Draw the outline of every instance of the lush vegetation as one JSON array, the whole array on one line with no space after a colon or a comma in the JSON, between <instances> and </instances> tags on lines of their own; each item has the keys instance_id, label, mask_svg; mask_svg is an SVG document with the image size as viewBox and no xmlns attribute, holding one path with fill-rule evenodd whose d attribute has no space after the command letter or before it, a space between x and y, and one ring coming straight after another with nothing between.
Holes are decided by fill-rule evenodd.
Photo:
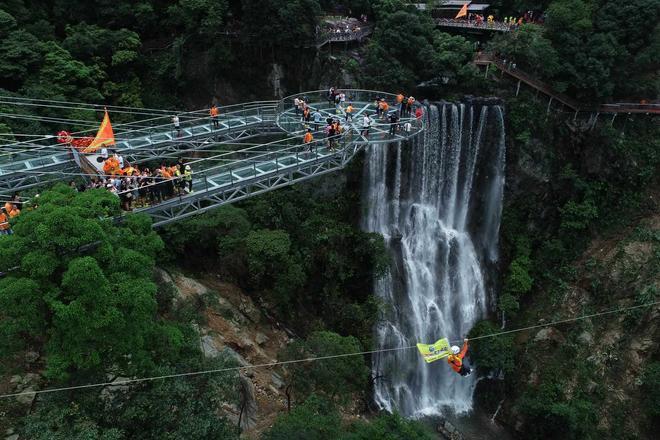
<instances>
[{"instance_id":1,"label":"lush vegetation","mask_svg":"<svg viewBox=\"0 0 660 440\"><path fill-rule=\"evenodd\" d=\"M359 440L376 439L393 440L416 439L425 440L435 438L422 424L403 419L396 415L385 414L367 422L357 422L347 425L343 424L341 416L327 400L312 395L305 403L287 414L280 417L271 430L263 438L267 440L295 440L299 439L328 440L340 439L345 440Z\"/></svg>"},{"instance_id":2,"label":"lush vegetation","mask_svg":"<svg viewBox=\"0 0 660 440\"><path fill-rule=\"evenodd\" d=\"M27 350L36 352L44 369L47 386L60 386L163 374L230 365L226 360L208 361L201 356L197 334L186 319L179 320L168 304L158 304L157 286L151 281L155 260L164 250L163 240L153 231L148 217L131 216L119 227L111 219L120 212L117 198L102 189L78 193L68 187L61 185L40 195L37 207L24 209L13 225L14 235L4 236L0 254L0 269L6 274L0 281L0 357L3 374L24 370L20 360ZM216 413L217 401L231 402L235 397L236 376L227 373L191 380L146 382L124 387L96 388L52 396L43 400L19 428L26 438L155 438L205 438L221 433L235 433L235 429ZM169 309L171 317L168 321L157 314L157 309Z\"/></svg>"},{"instance_id":3,"label":"lush vegetation","mask_svg":"<svg viewBox=\"0 0 660 440\"><path fill-rule=\"evenodd\" d=\"M371 331L379 306L371 294L373 277L383 273L389 261L381 236L360 231L353 223L358 194L341 187L339 195L324 196L309 189L281 190L247 202L237 207L224 207L206 215L172 225L164 231L165 241L192 267L207 267L234 281L267 303L279 317L304 334L312 330L330 329L345 336L353 335L370 347Z\"/></svg>"},{"instance_id":4,"label":"lush vegetation","mask_svg":"<svg viewBox=\"0 0 660 440\"><path fill-rule=\"evenodd\" d=\"M508 162L517 168L512 175L513 183L533 190L512 192L505 208L502 233L505 258L498 318L505 318L509 328L523 327L529 324L634 304L647 304L657 299L657 280L660 243L653 226L637 225L640 218L658 211L654 195L660 162L657 124L647 118L630 118L618 124L601 123L587 133L578 126L566 125L560 115L544 118L545 113L531 96L522 95L517 99L510 99L508 109L509 132L514 136ZM472 353L481 370L505 372L505 386L499 389L500 396L514 397L516 410L525 418L524 433L531 438L593 438L604 435L609 438L633 438L640 435L639 428L648 429L654 416L649 413L647 422L637 419L634 399L612 407L605 381L619 382L618 376L629 374L630 357L624 351L632 339L644 337L644 322L648 322L650 310L632 311L621 332L626 341L597 341L602 358L592 357L590 337L613 327L611 322L602 320L560 328L562 336L553 335L545 342L536 341L532 332L528 339L498 338L486 344L476 341ZM615 254L608 257L587 248L594 237L606 240L611 237L618 243ZM498 332L499 325L483 321L472 330L472 336ZM650 366L638 381L647 380L647 392L654 390L654 367ZM650 250L637 257L630 256L635 245ZM608 434L601 425L603 419L618 427ZM566 304L577 300L582 304L571 310ZM534 370L533 379L528 377L530 368ZM582 359L578 362L566 362L567 359Z\"/></svg>"},{"instance_id":5,"label":"lush vegetation","mask_svg":"<svg viewBox=\"0 0 660 440\"><path fill-rule=\"evenodd\" d=\"M347 173L348 184L324 180L327 191L312 187L279 191L176 224L156 235L146 218L131 216L120 226L108 220L119 211L117 198L101 190L78 194L63 186L41 194L38 209L24 211L14 224L15 235L0 238L0 366L4 375L24 372L25 353L36 353L44 387L225 367L228 359L204 360L190 311L177 309L151 278L156 263L216 274L236 284L300 336L278 355L284 360L368 350L380 305L372 294L372 282L389 264L382 237L360 231L356 172ZM155 108L200 108L216 98L223 102L271 97L267 79L275 63L285 68L285 90L314 89L342 81L349 72L354 85L435 98L462 93L508 93L490 87L471 63L477 41L437 30L429 16L402 0L180 0L100 1L60 0L50 2L0 1L0 95ZM509 193L502 226L504 258L496 321L482 321L470 333L471 338L499 332L502 317L509 327L564 316L566 299L578 288L584 303L571 312L580 313L626 304L648 304L658 298L659 237L656 230L642 225L624 237L612 264L584 254L591 239L632 225L640 215L655 211L660 145L657 124L644 117L621 117L588 130L545 112L545 106L524 93L507 101L510 177L530 191ZM489 48L565 93L587 102L649 99L658 95L657 56L660 50L658 1L570 0L494 0L491 5L498 18L531 9L547 11L544 26L530 24L494 40ZM639 433L625 429L642 397L625 402L605 415L613 430L605 433L599 424L610 395L597 368L604 363L623 378L630 374L623 344L601 347L603 362L590 356L581 337L609 328L589 323L564 331L562 343L544 345L510 336L473 342L471 352L481 374L504 373L502 392L524 418L523 431L528 438L627 438ZM4 401L0 413L12 420L22 437L35 439L236 438L239 432L217 410L234 402L238 378L233 373L87 390L39 398L29 416ZM432 438L423 427L390 414L347 424L340 411L356 409L355 402L369 397L370 373L364 357L345 357L312 364L294 364L284 376L292 410L280 417L265 438L370 439ZM7 140L15 133L52 133L59 129L95 129L99 115L82 109L19 106L0 100L0 131ZM324 56L313 44L320 15L348 11L367 14L376 28L368 43L355 51ZM644 393L644 416L648 433L658 424L659 369L657 361L637 367L634 392ZM642 336L647 315L641 309L626 315L627 337ZM653 250L643 265L627 257L625 245L641 243ZM116 111L112 120L120 124L136 117ZM68 122L49 123L43 118L66 118ZM532 368L536 382L526 382Z\"/></svg>"},{"instance_id":6,"label":"lush vegetation","mask_svg":"<svg viewBox=\"0 0 660 440\"><path fill-rule=\"evenodd\" d=\"M636 0L624 2L613 0L556 0L549 3L546 12L547 16L543 28L532 24L523 26L519 31L496 39L492 48L501 53L504 58L516 61L518 66L551 82L556 89L585 100L596 102L617 98L650 100L656 97L660 88L657 76L657 54L660 49L660 30L657 25L660 14L660 5L654 0Z\"/></svg>"}]
</instances>

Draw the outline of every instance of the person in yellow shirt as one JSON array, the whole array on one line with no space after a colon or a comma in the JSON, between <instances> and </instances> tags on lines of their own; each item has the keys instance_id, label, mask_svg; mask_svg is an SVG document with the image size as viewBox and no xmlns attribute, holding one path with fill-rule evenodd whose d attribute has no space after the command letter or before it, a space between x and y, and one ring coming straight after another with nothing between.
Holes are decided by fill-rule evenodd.
<instances>
[{"instance_id":1,"label":"person in yellow shirt","mask_svg":"<svg viewBox=\"0 0 660 440\"><path fill-rule=\"evenodd\" d=\"M352 103L349 103L348 106L345 111L346 121L347 122L351 122L353 118L354 106L353 108Z\"/></svg>"}]
</instances>

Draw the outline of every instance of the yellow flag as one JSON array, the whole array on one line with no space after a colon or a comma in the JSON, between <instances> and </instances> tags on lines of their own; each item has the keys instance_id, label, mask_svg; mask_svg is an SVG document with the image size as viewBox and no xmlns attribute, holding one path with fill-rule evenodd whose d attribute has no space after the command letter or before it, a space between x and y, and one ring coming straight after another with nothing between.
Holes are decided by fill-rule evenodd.
<instances>
[{"instance_id":1,"label":"yellow flag","mask_svg":"<svg viewBox=\"0 0 660 440\"><path fill-rule=\"evenodd\" d=\"M103 120L99 129L96 136L89 146L82 151L85 153L92 153L104 146L108 146L115 145L115 142L113 130L107 110L106 111Z\"/></svg>"},{"instance_id":2,"label":"yellow flag","mask_svg":"<svg viewBox=\"0 0 660 440\"><path fill-rule=\"evenodd\" d=\"M468 14L468 7L469 1L467 4L466 2L456 16L455 19L469 15Z\"/></svg>"},{"instance_id":3,"label":"yellow flag","mask_svg":"<svg viewBox=\"0 0 660 440\"><path fill-rule=\"evenodd\" d=\"M430 345L418 343L417 347L427 363L430 363L443 358L447 357L450 353L450 346L449 341L445 338L443 338Z\"/></svg>"}]
</instances>

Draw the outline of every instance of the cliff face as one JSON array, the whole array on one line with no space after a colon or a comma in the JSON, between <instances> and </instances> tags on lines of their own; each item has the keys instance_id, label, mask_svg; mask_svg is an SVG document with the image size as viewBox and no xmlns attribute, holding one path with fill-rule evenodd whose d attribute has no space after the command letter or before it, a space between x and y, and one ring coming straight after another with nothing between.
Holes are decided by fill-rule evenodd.
<instances>
[{"instance_id":1,"label":"cliff face","mask_svg":"<svg viewBox=\"0 0 660 440\"><path fill-rule=\"evenodd\" d=\"M660 294L660 191L655 178L642 188L626 187L617 174L629 171L622 164L636 147L636 134L623 134L620 127L602 127L591 133L572 133L562 120L551 116L546 128L534 132L534 124L523 130L514 109L509 121L508 169L503 226L502 295L515 291L522 271L529 280L529 287L514 293L517 306L506 314L506 329L513 329L658 301ZM497 419L523 438L651 438L650 432L657 421L648 405L648 390L654 386L645 375L651 364L657 363L660 307L656 305L516 334L511 350L516 368L502 380L484 380L476 395L491 412L503 400ZM594 145L603 129L620 139L620 152L613 150L606 140L601 148ZM498 311L496 319L501 322L502 314Z\"/></svg>"},{"instance_id":2,"label":"cliff face","mask_svg":"<svg viewBox=\"0 0 660 440\"><path fill-rule=\"evenodd\" d=\"M277 353L289 342L289 337L284 329L255 305L250 298L234 285L220 281L212 275L203 276L198 279L191 278L180 272L157 270L157 279L161 287L165 287L174 291L173 301L179 306L191 307L201 319L196 328L199 334L201 351L208 359L223 356L233 359L241 366L277 362ZM260 432L272 425L277 415L285 411L287 407L282 369L259 368L242 371L239 378L239 404L219 403L218 411L240 428L246 438L258 438Z\"/></svg>"}]
</instances>

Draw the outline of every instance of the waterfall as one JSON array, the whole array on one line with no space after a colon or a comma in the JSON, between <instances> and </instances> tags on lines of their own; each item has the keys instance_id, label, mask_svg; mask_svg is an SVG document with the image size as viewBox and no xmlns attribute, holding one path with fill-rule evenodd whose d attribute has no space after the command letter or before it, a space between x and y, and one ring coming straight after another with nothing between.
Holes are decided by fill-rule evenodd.
<instances>
[{"instance_id":1,"label":"waterfall","mask_svg":"<svg viewBox=\"0 0 660 440\"><path fill-rule=\"evenodd\" d=\"M405 347L420 342L433 342L442 337L461 341L474 324L485 315L493 299L487 280L490 267L496 262L504 180L505 138L502 108L498 105L474 104L439 104L427 107L427 130L410 143L388 146L373 144L366 150L365 169L363 229L383 234L392 257L390 273L375 282L376 292L386 306L374 332L377 348ZM477 382L475 377L460 378L443 360L427 365L415 349L381 353L373 358L373 371L385 378L376 382L374 400L382 409L413 417L440 414L448 409L456 413L468 412L472 406L472 395Z\"/></svg>"}]
</instances>

